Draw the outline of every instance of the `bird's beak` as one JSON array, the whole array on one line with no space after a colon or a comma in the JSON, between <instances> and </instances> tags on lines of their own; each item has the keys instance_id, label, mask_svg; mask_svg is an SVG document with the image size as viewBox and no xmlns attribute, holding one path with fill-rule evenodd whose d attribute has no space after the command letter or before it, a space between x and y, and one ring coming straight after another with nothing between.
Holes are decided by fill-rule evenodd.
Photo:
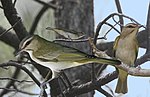
<instances>
[{"instance_id":1,"label":"bird's beak","mask_svg":"<svg viewBox=\"0 0 150 97\"><path fill-rule=\"evenodd\" d=\"M15 53L15 57L16 57L18 61L24 59L22 58L26 58L27 54L24 49L20 50L19 51Z\"/></svg>"},{"instance_id":2,"label":"bird's beak","mask_svg":"<svg viewBox=\"0 0 150 97\"><path fill-rule=\"evenodd\" d=\"M15 53L15 57L21 54L22 50L20 49Z\"/></svg>"}]
</instances>

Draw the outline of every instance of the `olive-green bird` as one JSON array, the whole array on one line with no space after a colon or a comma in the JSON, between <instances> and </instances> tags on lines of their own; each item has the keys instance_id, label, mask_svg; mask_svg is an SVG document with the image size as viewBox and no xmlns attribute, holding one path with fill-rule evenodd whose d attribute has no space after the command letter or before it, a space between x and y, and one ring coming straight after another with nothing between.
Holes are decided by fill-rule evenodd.
<instances>
[{"instance_id":1,"label":"olive-green bird","mask_svg":"<svg viewBox=\"0 0 150 97\"><path fill-rule=\"evenodd\" d=\"M73 67L78 66L89 63L93 63L94 62L104 64L108 64L113 65L120 64L122 63L118 60L114 59L101 58L91 55L89 55L76 49L72 48L62 45L52 42L46 40L37 35L33 35L33 36L28 37L24 39L23 40L20 44L19 46L20 52L17 54L22 54L20 53L24 52L28 53L29 57L35 62L43 66L50 68L52 71L52 78L55 78L57 75L59 71L64 69Z\"/></svg>"},{"instance_id":2,"label":"olive-green bird","mask_svg":"<svg viewBox=\"0 0 150 97\"><path fill-rule=\"evenodd\" d=\"M137 25L139 24L132 23L130 23L124 26L120 35L120 36L117 37L114 43L114 54L116 58L120 60L125 64L130 65L128 66L134 67L134 64L137 57L138 51L138 44L136 36L138 31L141 26ZM119 72L119 73L117 85L115 92L118 93L122 93L124 94L128 92L127 83L127 79L128 73L126 71L119 69L118 68Z\"/></svg>"}]
</instances>

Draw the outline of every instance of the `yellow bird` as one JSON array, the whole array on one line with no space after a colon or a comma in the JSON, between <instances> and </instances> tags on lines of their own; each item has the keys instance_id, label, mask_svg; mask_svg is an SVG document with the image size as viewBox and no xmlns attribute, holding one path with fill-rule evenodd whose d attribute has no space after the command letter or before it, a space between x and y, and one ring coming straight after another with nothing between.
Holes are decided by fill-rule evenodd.
<instances>
[{"instance_id":1,"label":"yellow bird","mask_svg":"<svg viewBox=\"0 0 150 97\"><path fill-rule=\"evenodd\" d=\"M125 64L130 65L128 66L134 67L134 64L137 57L138 51L138 44L136 36L138 31L141 26L137 25L139 24L132 23L128 23L130 24L125 25L122 30L121 35L117 37L114 43L114 48L113 46L114 52L114 54L116 58L120 60ZM119 73L117 85L115 92L118 93L122 93L124 94L128 92L127 83L127 79L128 73L126 71L119 69L118 68Z\"/></svg>"}]
</instances>

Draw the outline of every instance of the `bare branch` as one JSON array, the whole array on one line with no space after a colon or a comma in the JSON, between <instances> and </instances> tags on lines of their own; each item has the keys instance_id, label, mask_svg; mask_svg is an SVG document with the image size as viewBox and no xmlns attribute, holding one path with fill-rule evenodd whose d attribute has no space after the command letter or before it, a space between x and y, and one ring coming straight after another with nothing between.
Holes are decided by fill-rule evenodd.
<instances>
[{"instance_id":1,"label":"bare branch","mask_svg":"<svg viewBox=\"0 0 150 97\"><path fill-rule=\"evenodd\" d=\"M54 42L62 41L60 42L64 41L62 42L71 42L75 43L80 42L86 42L90 40L86 39L81 39L75 40L77 39L70 39L72 40L68 39L55 39ZM96 38L99 40L100 39L107 39L105 37ZM95 38L90 38L93 40Z\"/></svg>"},{"instance_id":2,"label":"bare branch","mask_svg":"<svg viewBox=\"0 0 150 97\"><path fill-rule=\"evenodd\" d=\"M13 75L12 76L13 79L17 79L18 76L20 72L20 69L18 68L17 67ZM14 82L14 80L10 80L5 87L5 88L9 88L14 85L15 80ZM7 93L10 92L4 89L0 94L0 97L1 97Z\"/></svg>"},{"instance_id":3,"label":"bare branch","mask_svg":"<svg viewBox=\"0 0 150 97\"><path fill-rule=\"evenodd\" d=\"M40 0L33 0L41 4L43 4L43 5L56 10L57 8L58 10L58 6L54 4L53 4L50 2L47 3Z\"/></svg>"},{"instance_id":4,"label":"bare branch","mask_svg":"<svg viewBox=\"0 0 150 97\"><path fill-rule=\"evenodd\" d=\"M51 5L55 8L57 7L55 6L51 3L51 1L47 3L44 2L39 0L34 0L34 1L44 4L46 4L46 6L43 6L43 7L39 12L35 18L34 22L33 22L29 32L31 35L33 34L37 26L39 21L40 21L41 18Z\"/></svg>"},{"instance_id":5,"label":"bare branch","mask_svg":"<svg viewBox=\"0 0 150 97\"><path fill-rule=\"evenodd\" d=\"M146 62L150 60L150 53L147 53L145 54L136 60L135 65L136 66L141 65Z\"/></svg>"},{"instance_id":6,"label":"bare branch","mask_svg":"<svg viewBox=\"0 0 150 97\"><path fill-rule=\"evenodd\" d=\"M16 50L18 50L20 40L19 42L19 40L16 34L13 33L8 31L8 32L1 37L0 36L0 40L12 47ZM0 27L0 34L6 31L4 28Z\"/></svg>"},{"instance_id":7,"label":"bare branch","mask_svg":"<svg viewBox=\"0 0 150 97\"><path fill-rule=\"evenodd\" d=\"M17 68L19 68L26 72L33 80L36 84L40 87L41 84L29 70L25 67L16 62L10 62L12 61L9 62L0 64L0 67L4 67L13 66ZM46 94L45 90L44 93L44 97L47 97Z\"/></svg>"},{"instance_id":8,"label":"bare branch","mask_svg":"<svg viewBox=\"0 0 150 97\"><path fill-rule=\"evenodd\" d=\"M94 39L94 44L96 44L97 38L99 34L99 30L100 31L103 24L106 24L104 23L112 17L116 16L120 16L128 19L132 21L132 22L136 22L135 23L140 25L141 24L137 22L137 21L130 17L123 14L117 13L113 13L108 16L101 22L97 25L96 31ZM142 26L142 27L146 28L143 26Z\"/></svg>"},{"instance_id":9,"label":"bare branch","mask_svg":"<svg viewBox=\"0 0 150 97\"><path fill-rule=\"evenodd\" d=\"M103 94L107 97L114 97L106 91L100 87L96 90Z\"/></svg>"},{"instance_id":10,"label":"bare branch","mask_svg":"<svg viewBox=\"0 0 150 97\"><path fill-rule=\"evenodd\" d=\"M21 19L18 15L18 14L15 8L14 7L13 3L12 5L12 0L1 0L1 3L3 7L4 13L7 19L11 25L12 26L18 21ZM20 22L22 21L18 22L16 26L13 28L15 31L19 39L21 40L28 35L28 34L22 22Z\"/></svg>"},{"instance_id":11,"label":"bare branch","mask_svg":"<svg viewBox=\"0 0 150 97\"><path fill-rule=\"evenodd\" d=\"M150 53L150 3L149 5L148 13L147 20L147 26L146 24L147 30L146 28L147 32L147 49L146 53Z\"/></svg>"},{"instance_id":12,"label":"bare branch","mask_svg":"<svg viewBox=\"0 0 150 97\"><path fill-rule=\"evenodd\" d=\"M122 11L121 6L119 0L115 0L116 6L119 14L120 12L122 15ZM122 26L121 25L124 25L123 17L121 16L119 16L119 19L121 26L120 24L120 28L122 32Z\"/></svg>"},{"instance_id":13,"label":"bare branch","mask_svg":"<svg viewBox=\"0 0 150 97\"><path fill-rule=\"evenodd\" d=\"M12 80L16 82L22 83L26 82L29 83L34 81L21 80L22 81L20 81L16 79L13 78L1 77L0 76L0 80Z\"/></svg>"},{"instance_id":14,"label":"bare branch","mask_svg":"<svg viewBox=\"0 0 150 97\"><path fill-rule=\"evenodd\" d=\"M0 37L7 33L13 28L17 25L17 23L21 21L21 19L19 20L10 28L0 34Z\"/></svg>"},{"instance_id":15,"label":"bare branch","mask_svg":"<svg viewBox=\"0 0 150 97\"><path fill-rule=\"evenodd\" d=\"M0 89L5 90L11 92L18 92L29 95L36 96L40 94L32 93L28 92L17 89L7 88L0 87Z\"/></svg>"},{"instance_id":16,"label":"bare branch","mask_svg":"<svg viewBox=\"0 0 150 97\"><path fill-rule=\"evenodd\" d=\"M93 83L92 82L88 82L84 84L82 84L78 86L74 86L69 90L64 91L64 94L68 97L76 96L81 94L89 92L93 90L96 90L98 86L99 87L102 87L100 86L104 85L117 78L118 74L116 71L115 72L107 74L104 78L104 76L101 77Z\"/></svg>"},{"instance_id":17,"label":"bare branch","mask_svg":"<svg viewBox=\"0 0 150 97\"><path fill-rule=\"evenodd\" d=\"M120 64L122 65L117 65L116 67L126 71L126 73L127 71L129 75L137 76L144 77L150 77L150 69L143 69L139 68L131 67L125 64Z\"/></svg>"}]
</instances>

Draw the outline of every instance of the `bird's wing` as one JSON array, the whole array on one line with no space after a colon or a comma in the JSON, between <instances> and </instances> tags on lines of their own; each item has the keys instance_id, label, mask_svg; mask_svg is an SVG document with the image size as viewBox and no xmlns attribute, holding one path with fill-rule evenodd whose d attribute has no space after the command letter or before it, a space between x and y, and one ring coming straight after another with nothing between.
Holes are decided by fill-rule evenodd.
<instances>
[{"instance_id":1,"label":"bird's wing","mask_svg":"<svg viewBox=\"0 0 150 97\"><path fill-rule=\"evenodd\" d=\"M115 40L113 47L113 54L115 58L115 56L116 51L118 44L118 42L120 38L120 36L118 36Z\"/></svg>"},{"instance_id":2,"label":"bird's wing","mask_svg":"<svg viewBox=\"0 0 150 97\"><path fill-rule=\"evenodd\" d=\"M64 46L61 46L60 49L58 49L51 51L50 49L46 52L48 53L42 53L34 56L37 57L35 58L45 61L51 61L55 62L60 61L58 62L63 61L76 61L81 60L86 58L86 54L78 50ZM41 51L39 50L38 49L38 53L42 52L42 49Z\"/></svg>"},{"instance_id":3,"label":"bird's wing","mask_svg":"<svg viewBox=\"0 0 150 97\"><path fill-rule=\"evenodd\" d=\"M136 39L135 41L137 45L135 45L136 47L135 46L135 51L136 55L135 60L136 61L138 55L138 51L139 47L138 42Z\"/></svg>"}]
</instances>

